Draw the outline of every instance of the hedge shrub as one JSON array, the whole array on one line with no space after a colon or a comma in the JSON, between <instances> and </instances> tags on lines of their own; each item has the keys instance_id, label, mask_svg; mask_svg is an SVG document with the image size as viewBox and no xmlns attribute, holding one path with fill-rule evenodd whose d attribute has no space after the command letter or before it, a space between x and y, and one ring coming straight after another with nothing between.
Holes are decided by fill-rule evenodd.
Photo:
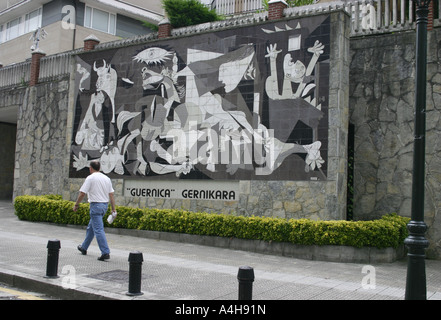
<instances>
[{"instance_id":1,"label":"hedge shrub","mask_svg":"<svg viewBox=\"0 0 441 320\"><path fill-rule=\"evenodd\" d=\"M410 219L393 214L385 215L381 219L370 221L345 221L341 220L325 221L317 221L306 219L286 219L270 217L250 217L208 213L195 212L173 209L136 208L117 206L118 215L111 226L115 228L122 228L204 235L281 242L289 242L302 245L343 245L357 247L365 246L382 248L389 247L399 247L407 236L407 224ZM78 225L87 225L89 221L89 203L81 203L77 212L71 210L75 202L64 200L58 195L49 195L45 196L17 196L14 202L15 212L19 219L23 220ZM109 227L106 219L104 219L105 226ZM111 212L109 207L106 217Z\"/></svg>"},{"instance_id":2,"label":"hedge shrub","mask_svg":"<svg viewBox=\"0 0 441 320\"><path fill-rule=\"evenodd\" d=\"M179 28L209 22L217 21L222 19L221 16L217 15L216 11L210 9L199 1L197 0L161 0L166 13L171 25L175 28Z\"/></svg>"}]
</instances>

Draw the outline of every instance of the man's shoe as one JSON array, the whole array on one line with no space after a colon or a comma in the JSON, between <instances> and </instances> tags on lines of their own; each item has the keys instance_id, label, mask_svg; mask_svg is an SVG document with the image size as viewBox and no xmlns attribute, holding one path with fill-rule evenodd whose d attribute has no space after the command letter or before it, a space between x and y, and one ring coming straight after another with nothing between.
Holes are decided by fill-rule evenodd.
<instances>
[{"instance_id":1,"label":"man's shoe","mask_svg":"<svg viewBox=\"0 0 441 320\"><path fill-rule=\"evenodd\" d=\"M78 245L77 249L84 255L88 254L87 253L87 250L84 249L80 246L82 245Z\"/></svg>"},{"instance_id":2,"label":"man's shoe","mask_svg":"<svg viewBox=\"0 0 441 320\"><path fill-rule=\"evenodd\" d=\"M103 261L110 259L110 255L108 254L105 254L101 255L98 259L98 260Z\"/></svg>"}]
</instances>

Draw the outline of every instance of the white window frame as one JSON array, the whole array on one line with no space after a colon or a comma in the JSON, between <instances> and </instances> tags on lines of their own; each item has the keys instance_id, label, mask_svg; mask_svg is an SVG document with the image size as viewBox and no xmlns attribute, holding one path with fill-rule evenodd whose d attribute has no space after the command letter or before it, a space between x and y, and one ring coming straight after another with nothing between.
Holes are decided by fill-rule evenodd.
<instances>
[{"instance_id":1,"label":"white window frame","mask_svg":"<svg viewBox=\"0 0 441 320\"><path fill-rule=\"evenodd\" d=\"M84 22L84 27L85 27L103 32L114 35L116 34L116 14L100 9L85 5ZM94 11L95 13L99 12L107 14L108 16L107 26L106 31L102 29L99 29L93 26L94 18Z\"/></svg>"},{"instance_id":2,"label":"white window frame","mask_svg":"<svg viewBox=\"0 0 441 320\"><path fill-rule=\"evenodd\" d=\"M41 27L42 25L42 9L41 7L25 15L25 33L32 32L34 32L36 29ZM37 25L36 28L31 29L30 26L30 15L36 12L37 12L37 18L36 16L37 21Z\"/></svg>"},{"instance_id":3,"label":"white window frame","mask_svg":"<svg viewBox=\"0 0 441 320\"><path fill-rule=\"evenodd\" d=\"M22 21L22 17L17 17L19 18L16 18L7 22L6 24L5 35L5 41L8 41L16 38L22 35L23 34ZM11 33L13 32L15 27L17 28L17 32ZM17 22L18 20L18 24Z\"/></svg>"},{"instance_id":4,"label":"white window frame","mask_svg":"<svg viewBox=\"0 0 441 320\"><path fill-rule=\"evenodd\" d=\"M15 18L7 22L0 26L0 43L3 43L12 40L21 36L27 33L34 32L36 28L32 30L30 30L29 18L31 14L37 12L37 17L38 21L37 24L37 28L42 26L42 7L37 9ZM15 23L17 21L19 22L16 26L18 32L11 34L12 29L11 24Z\"/></svg>"}]
</instances>

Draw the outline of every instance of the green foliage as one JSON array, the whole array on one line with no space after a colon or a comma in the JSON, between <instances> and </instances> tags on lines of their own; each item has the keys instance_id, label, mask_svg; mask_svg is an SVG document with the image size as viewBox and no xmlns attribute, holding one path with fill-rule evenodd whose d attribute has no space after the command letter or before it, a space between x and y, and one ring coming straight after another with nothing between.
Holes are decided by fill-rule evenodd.
<instances>
[{"instance_id":1,"label":"green foliage","mask_svg":"<svg viewBox=\"0 0 441 320\"><path fill-rule=\"evenodd\" d=\"M188 26L209 22L221 20L221 17L216 14L215 10L211 10L203 4L197 0L162 0L162 3L168 18L171 24L174 28L178 28Z\"/></svg>"},{"instance_id":2,"label":"green foliage","mask_svg":"<svg viewBox=\"0 0 441 320\"><path fill-rule=\"evenodd\" d=\"M407 224L410 219L393 214L385 215L380 219L372 221L346 221L342 220L324 221L317 221L306 219L286 219L270 217L251 217L195 212L173 209L136 208L117 206L118 215L111 226L115 228L122 228L216 236L234 238L280 242L289 242L301 245L341 245L357 247L365 246L382 248L389 247L397 247L402 244L407 236ZM15 212L19 219L31 221L49 222L61 224L87 225L89 220L89 204L81 203L77 212L72 211L74 202L61 199L61 196L17 196L14 202ZM105 226L109 227L106 219L104 219ZM110 208L106 215L110 214Z\"/></svg>"},{"instance_id":3,"label":"green foliage","mask_svg":"<svg viewBox=\"0 0 441 320\"><path fill-rule=\"evenodd\" d=\"M156 25L147 21L141 21L142 25L152 30L153 31L158 32L159 28L158 25Z\"/></svg>"},{"instance_id":4,"label":"green foliage","mask_svg":"<svg viewBox=\"0 0 441 320\"><path fill-rule=\"evenodd\" d=\"M184 27L209 22L219 21L225 18L217 14L216 10L212 10L197 0L162 0L163 7L172 26L176 28ZM286 0L289 7L293 7L313 4L314 0ZM141 21L144 26L154 31L158 31L158 26L146 21ZM265 10L268 10L268 4L269 0L263 0L262 3Z\"/></svg>"},{"instance_id":5,"label":"green foliage","mask_svg":"<svg viewBox=\"0 0 441 320\"><path fill-rule=\"evenodd\" d=\"M15 212L19 219L23 220L43 222L49 222L62 224L87 225L89 220L89 204L81 203L76 213L72 209L75 202L66 201L62 200L61 196L48 195L44 196L21 196L16 198L14 202Z\"/></svg>"}]
</instances>

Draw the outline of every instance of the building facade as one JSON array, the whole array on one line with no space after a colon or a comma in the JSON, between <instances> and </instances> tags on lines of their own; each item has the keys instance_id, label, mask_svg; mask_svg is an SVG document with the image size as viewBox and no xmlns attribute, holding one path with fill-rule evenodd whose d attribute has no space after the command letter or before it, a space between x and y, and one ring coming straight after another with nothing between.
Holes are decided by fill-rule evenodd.
<instances>
[{"instance_id":1,"label":"building facade","mask_svg":"<svg viewBox=\"0 0 441 320\"><path fill-rule=\"evenodd\" d=\"M151 33L152 31L145 22L157 25L163 17L160 1L152 1L144 2L133 0L124 2L112 0L37 0L29 1L23 0L21 1L10 1L0 4L0 63L5 66L30 59L31 50L39 46L48 55L72 50L83 47L83 39L92 34L99 38L101 42L106 42Z\"/></svg>"}]
</instances>

